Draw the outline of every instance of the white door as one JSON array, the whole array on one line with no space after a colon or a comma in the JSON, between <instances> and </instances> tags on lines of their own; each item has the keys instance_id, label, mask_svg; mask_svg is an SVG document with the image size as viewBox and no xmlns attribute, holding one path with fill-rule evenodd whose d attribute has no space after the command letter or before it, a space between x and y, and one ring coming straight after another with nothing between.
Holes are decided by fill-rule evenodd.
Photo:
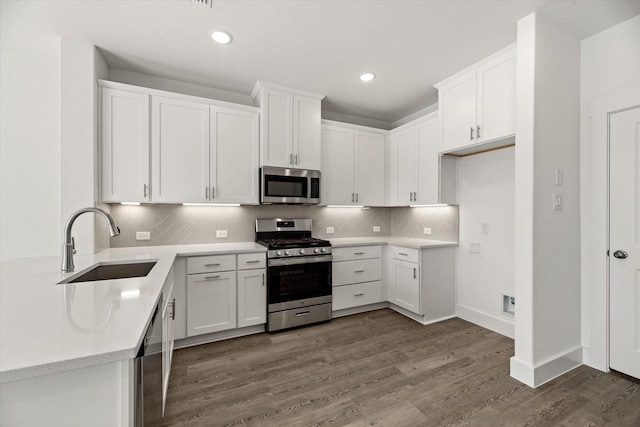
<instances>
[{"instance_id":1,"label":"white door","mask_svg":"<svg viewBox=\"0 0 640 427\"><path fill-rule=\"evenodd\" d=\"M259 180L258 174L259 168L258 152L259 148L258 133L259 118L257 113L212 106L210 119L211 123L210 166L210 200L214 203L226 203L259 204L258 188Z\"/></svg>"},{"instance_id":2,"label":"white door","mask_svg":"<svg viewBox=\"0 0 640 427\"><path fill-rule=\"evenodd\" d=\"M415 184L415 170L417 163L415 157L415 128L412 127L397 135L397 167L397 177L395 181L397 198L397 202L401 205L406 205L413 204L414 200Z\"/></svg>"},{"instance_id":3,"label":"white door","mask_svg":"<svg viewBox=\"0 0 640 427\"><path fill-rule=\"evenodd\" d=\"M391 265L391 277L393 289L393 298L392 302L397 305L417 314L421 314L420 303L420 293L418 265L410 262L399 260L392 260Z\"/></svg>"},{"instance_id":4,"label":"white door","mask_svg":"<svg viewBox=\"0 0 640 427\"><path fill-rule=\"evenodd\" d=\"M435 117L416 127L416 158L418 163L417 168L416 200L413 201L417 204L435 204L439 203L439 161L438 138L438 121Z\"/></svg>"},{"instance_id":5,"label":"white door","mask_svg":"<svg viewBox=\"0 0 640 427\"><path fill-rule=\"evenodd\" d=\"M295 95L293 95L293 167L301 169L321 170L321 100Z\"/></svg>"},{"instance_id":6,"label":"white door","mask_svg":"<svg viewBox=\"0 0 640 427\"><path fill-rule=\"evenodd\" d=\"M262 101L262 138L261 145L262 154L261 163L266 166L283 167L292 167L293 145L292 139L293 135L293 96L292 94L271 89L264 89Z\"/></svg>"},{"instance_id":7,"label":"white door","mask_svg":"<svg viewBox=\"0 0 640 427\"><path fill-rule=\"evenodd\" d=\"M237 311L238 321L236 326L243 327L262 324L266 323L266 296L265 269L259 269L257 270L242 270L237 272L238 280L238 293L237 298L238 304Z\"/></svg>"},{"instance_id":8,"label":"white door","mask_svg":"<svg viewBox=\"0 0 640 427\"><path fill-rule=\"evenodd\" d=\"M379 206L383 206L385 201L385 135L378 133L359 130L355 132L355 146L357 163L355 167L356 183L356 205Z\"/></svg>"},{"instance_id":9,"label":"white door","mask_svg":"<svg viewBox=\"0 0 640 427\"><path fill-rule=\"evenodd\" d=\"M196 103L168 98L152 97L152 200L156 202L178 203L187 202L208 202L209 195L209 105Z\"/></svg>"},{"instance_id":10,"label":"white door","mask_svg":"<svg viewBox=\"0 0 640 427\"><path fill-rule=\"evenodd\" d=\"M439 90L440 128L442 130L440 151L448 151L469 145L477 142L475 133L476 129L476 72L472 71L462 76L456 81L448 86Z\"/></svg>"},{"instance_id":11,"label":"white door","mask_svg":"<svg viewBox=\"0 0 640 427\"><path fill-rule=\"evenodd\" d=\"M610 170L610 331L610 368L640 379L640 214L637 208L640 204L640 106L631 109L611 114L609 118Z\"/></svg>"},{"instance_id":12,"label":"white door","mask_svg":"<svg viewBox=\"0 0 640 427\"><path fill-rule=\"evenodd\" d=\"M515 51L510 51L501 57L479 68L477 72L477 119L476 142L486 142L515 134L516 122L516 64Z\"/></svg>"},{"instance_id":13,"label":"white door","mask_svg":"<svg viewBox=\"0 0 640 427\"><path fill-rule=\"evenodd\" d=\"M322 204L345 205L353 204L355 198L354 191L354 164L353 129L329 125L322 126L322 162L324 166L322 172Z\"/></svg>"},{"instance_id":14,"label":"white door","mask_svg":"<svg viewBox=\"0 0 640 427\"><path fill-rule=\"evenodd\" d=\"M236 271L227 272L196 274L187 275L187 336L192 336L235 328L237 324L236 317Z\"/></svg>"}]
</instances>

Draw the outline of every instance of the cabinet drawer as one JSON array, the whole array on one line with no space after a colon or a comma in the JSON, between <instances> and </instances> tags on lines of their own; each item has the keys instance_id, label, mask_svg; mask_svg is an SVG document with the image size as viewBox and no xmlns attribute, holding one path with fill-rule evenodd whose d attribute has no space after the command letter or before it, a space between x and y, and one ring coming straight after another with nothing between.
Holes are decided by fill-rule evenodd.
<instances>
[{"instance_id":1,"label":"cabinet drawer","mask_svg":"<svg viewBox=\"0 0 640 427\"><path fill-rule=\"evenodd\" d=\"M236 268L236 255L232 254L228 255L217 255L193 257L187 257L187 274L206 273L211 272L235 270Z\"/></svg>"},{"instance_id":2,"label":"cabinet drawer","mask_svg":"<svg viewBox=\"0 0 640 427\"><path fill-rule=\"evenodd\" d=\"M335 248L332 250L333 258L333 262L340 261L355 260L359 259L376 258L381 258L381 246L359 246L357 247L349 247Z\"/></svg>"},{"instance_id":3,"label":"cabinet drawer","mask_svg":"<svg viewBox=\"0 0 640 427\"><path fill-rule=\"evenodd\" d=\"M410 262L417 263L419 262L419 253L420 253L419 249L401 247L397 246L391 246L390 249L392 259L397 259Z\"/></svg>"},{"instance_id":4,"label":"cabinet drawer","mask_svg":"<svg viewBox=\"0 0 640 427\"><path fill-rule=\"evenodd\" d=\"M333 286L339 286L349 284L367 282L381 280L382 276L381 273L382 267L380 259L366 259L364 260L334 262L332 266L332 282Z\"/></svg>"},{"instance_id":5,"label":"cabinet drawer","mask_svg":"<svg viewBox=\"0 0 640 427\"><path fill-rule=\"evenodd\" d=\"M342 286L333 288L333 311L354 307L381 302L382 302L382 284L379 280L374 282L364 283Z\"/></svg>"},{"instance_id":6,"label":"cabinet drawer","mask_svg":"<svg viewBox=\"0 0 640 427\"><path fill-rule=\"evenodd\" d=\"M238 254L238 270L257 269L265 268L266 264L266 256L265 252L258 252L260 253Z\"/></svg>"}]
</instances>

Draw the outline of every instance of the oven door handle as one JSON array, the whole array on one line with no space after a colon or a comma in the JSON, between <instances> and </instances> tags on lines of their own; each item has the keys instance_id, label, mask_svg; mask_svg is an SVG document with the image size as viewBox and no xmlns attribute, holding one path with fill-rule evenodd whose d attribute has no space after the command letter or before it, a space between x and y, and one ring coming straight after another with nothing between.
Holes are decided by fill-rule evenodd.
<instances>
[{"instance_id":1,"label":"oven door handle","mask_svg":"<svg viewBox=\"0 0 640 427\"><path fill-rule=\"evenodd\" d=\"M268 262L268 266L284 266L305 264L309 264L327 262L332 262L332 255L320 255L318 256L299 257L291 258L286 258L270 259Z\"/></svg>"}]
</instances>

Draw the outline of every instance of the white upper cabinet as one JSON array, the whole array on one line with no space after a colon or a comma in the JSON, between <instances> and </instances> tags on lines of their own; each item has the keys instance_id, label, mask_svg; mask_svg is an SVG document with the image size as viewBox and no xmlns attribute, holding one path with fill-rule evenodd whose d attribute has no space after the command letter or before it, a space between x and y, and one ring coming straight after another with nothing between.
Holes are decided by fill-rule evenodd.
<instances>
[{"instance_id":1,"label":"white upper cabinet","mask_svg":"<svg viewBox=\"0 0 640 427\"><path fill-rule=\"evenodd\" d=\"M145 94L103 87L101 91L101 133L101 201L106 202L145 202L149 201L149 163L150 145L149 132L150 96Z\"/></svg>"},{"instance_id":2,"label":"white upper cabinet","mask_svg":"<svg viewBox=\"0 0 640 427\"><path fill-rule=\"evenodd\" d=\"M210 161L210 201L216 203L226 203L257 204L259 199L258 186L259 182L258 171L258 150L259 120L258 113L211 106L210 115L211 130Z\"/></svg>"},{"instance_id":3,"label":"white upper cabinet","mask_svg":"<svg viewBox=\"0 0 640 427\"><path fill-rule=\"evenodd\" d=\"M260 166L267 166L321 170L321 148L320 144L321 124L321 101L325 96L303 92L258 81L252 96L257 106L261 107L262 113L261 127Z\"/></svg>"},{"instance_id":4,"label":"white upper cabinet","mask_svg":"<svg viewBox=\"0 0 640 427\"><path fill-rule=\"evenodd\" d=\"M440 203L439 196L440 172L440 158L438 150L438 124L437 113L434 113L404 125L391 131L390 136L390 205L424 205Z\"/></svg>"},{"instance_id":5,"label":"white upper cabinet","mask_svg":"<svg viewBox=\"0 0 640 427\"><path fill-rule=\"evenodd\" d=\"M471 67L435 85L439 92L440 129L440 153L468 154L506 144L504 139L515 135L516 115L516 48L513 44Z\"/></svg>"},{"instance_id":6,"label":"white upper cabinet","mask_svg":"<svg viewBox=\"0 0 640 427\"><path fill-rule=\"evenodd\" d=\"M386 131L328 121L323 121L322 130L322 188L323 193L322 200L323 204L340 205L352 205L383 206L385 201L385 151Z\"/></svg>"},{"instance_id":7,"label":"white upper cabinet","mask_svg":"<svg viewBox=\"0 0 640 427\"><path fill-rule=\"evenodd\" d=\"M153 96L152 102L152 198L154 202L176 203L189 202L207 202L209 198L209 158L210 154L209 131L210 124L209 105L170 98Z\"/></svg>"}]
</instances>

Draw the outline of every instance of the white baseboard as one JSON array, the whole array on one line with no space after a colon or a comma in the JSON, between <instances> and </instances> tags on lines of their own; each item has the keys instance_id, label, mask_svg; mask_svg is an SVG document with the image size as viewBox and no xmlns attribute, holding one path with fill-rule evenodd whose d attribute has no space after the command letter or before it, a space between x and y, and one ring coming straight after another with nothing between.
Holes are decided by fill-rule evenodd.
<instances>
[{"instance_id":1,"label":"white baseboard","mask_svg":"<svg viewBox=\"0 0 640 427\"><path fill-rule=\"evenodd\" d=\"M265 332L265 324L258 325L218 332L206 334L183 338L175 341L174 346L175 349L184 348L197 345L219 341Z\"/></svg>"},{"instance_id":2,"label":"white baseboard","mask_svg":"<svg viewBox=\"0 0 640 427\"><path fill-rule=\"evenodd\" d=\"M495 332L513 339L514 337L514 322L508 320L499 318L479 311L462 305L456 305L456 313L457 317L478 325Z\"/></svg>"},{"instance_id":3,"label":"white baseboard","mask_svg":"<svg viewBox=\"0 0 640 427\"><path fill-rule=\"evenodd\" d=\"M365 312L372 311L380 309L389 307L389 304L386 302L382 302L378 303L370 304L367 305L355 307L334 311L332 313L332 318L336 318Z\"/></svg>"},{"instance_id":4,"label":"white baseboard","mask_svg":"<svg viewBox=\"0 0 640 427\"><path fill-rule=\"evenodd\" d=\"M564 374L582 365L583 349L581 346L533 366L513 356L510 360L510 375L519 381L531 387L535 388Z\"/></svg>"}]
</instances>

